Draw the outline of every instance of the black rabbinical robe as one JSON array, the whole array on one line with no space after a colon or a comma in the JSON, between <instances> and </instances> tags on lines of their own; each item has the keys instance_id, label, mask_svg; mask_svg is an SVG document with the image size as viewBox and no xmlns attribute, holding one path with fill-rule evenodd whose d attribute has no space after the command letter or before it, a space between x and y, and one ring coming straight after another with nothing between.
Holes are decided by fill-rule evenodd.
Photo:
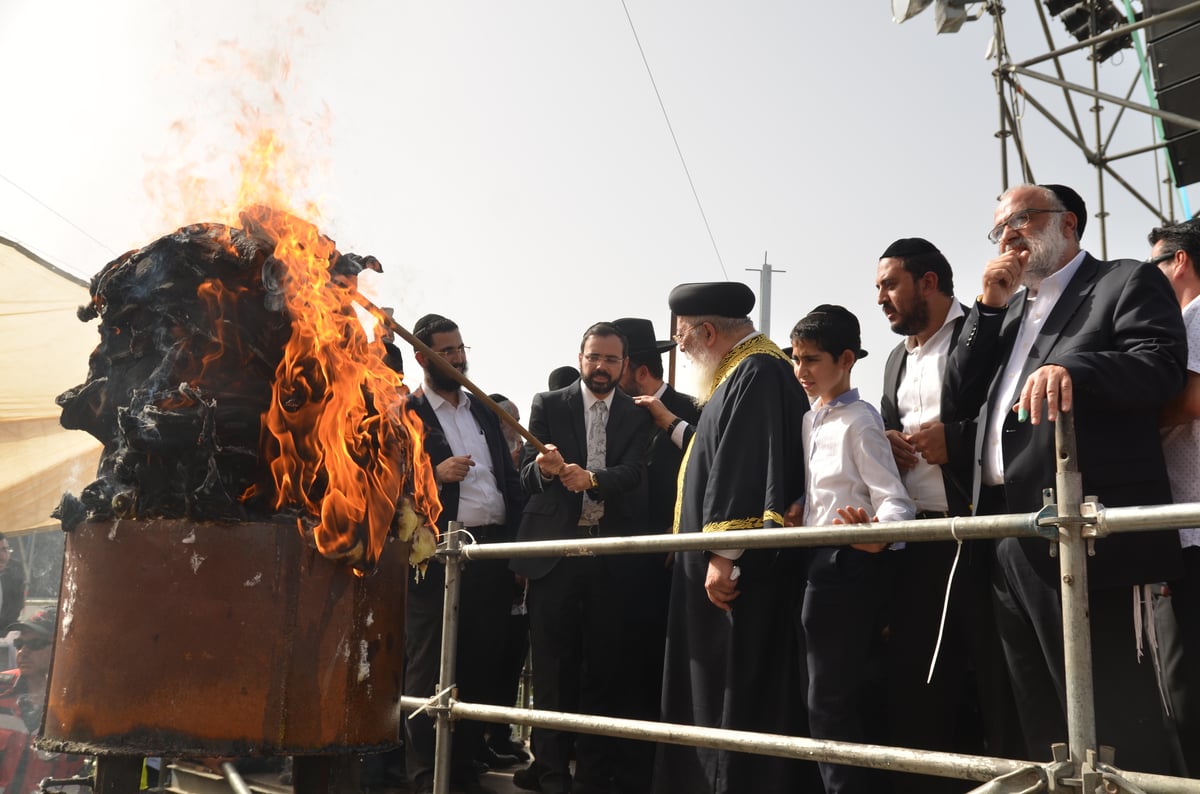
<instances>
[{"instance_id":1,"label":"black rabbinical robe","mask_svg":"<svg viewBox=\"0 0 1200 794\"><path fill-rule=\"evenodd\" d=\"M695 551L676 554L670 604L663 695L663 721L688 725L800 735L807 734L804 703L804 658L793 621L804 585L803 550L748 550L738 559L740 596L734 601L732 614L721 611L708 600L704 586L709 554ZM783 527L783 513L803 494L804 474L801 418L810 406L786 356L766 336L759 334L733 347L716 372L715 388L702 413L682 464L675 530L679 532L730 532L747 528ZM815 781L812 771L798 761L662 744L655 764L655 794L740 794L757 791L803 792L806 781ZM736 536L730 535L728 548L737 548Z\"/></svg>"}]
</instances>

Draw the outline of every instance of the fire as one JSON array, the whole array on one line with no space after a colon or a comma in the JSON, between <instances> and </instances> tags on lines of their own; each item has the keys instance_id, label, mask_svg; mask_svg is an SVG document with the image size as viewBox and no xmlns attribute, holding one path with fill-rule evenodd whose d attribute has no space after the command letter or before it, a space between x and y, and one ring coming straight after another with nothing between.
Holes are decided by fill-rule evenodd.
<instances>
[{"instance_id":1,"label":"fire","mask_svg":"<svg viewBox=\"0 0 1200 794\"><path fill-rule=\"evenodd\" d=\"M262 456L269 464L276 510L299 509L298 526L326 557L343 559L359 568L370 568L381 553L388 534L396 527L404 541L416 536L410 562L421 563L417 547L426 548L440 510L432 467L424 449L421 423L403 406L408 392L400 375L385 364L382 341L369 339L354 308L359 267L379 267L373 258L348 260L335 250L333 241L320 234L316 226L281 209L278 195L270 207L260 204L244 209L240 216L244 229L273 240L279 288L291 323L291 335L275 373L269 410L263 416ZM273 184L283 150L271 135L259 136L253 157L244 162L243 198Z\"/></svg>"}]
</instances>

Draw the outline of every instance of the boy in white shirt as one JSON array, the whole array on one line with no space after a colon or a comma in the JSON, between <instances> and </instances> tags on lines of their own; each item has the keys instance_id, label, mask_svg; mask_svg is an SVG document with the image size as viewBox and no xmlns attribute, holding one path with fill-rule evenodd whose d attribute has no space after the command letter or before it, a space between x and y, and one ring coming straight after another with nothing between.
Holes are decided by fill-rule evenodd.
<instances>
[{"instance_id":1,"label":"boy in white shirt","mask_svg":"<svg viewBox=\"0 0 1200 794\"><path fill-rule=\"evenodd\" d=\"M790 335L795 374L813 405L804 418L803 439L806 462L806 494L803 512L803 526L912 520L916 510L899 476L880 414L849 385L853 364L867 353L860 348L860 326L855 316L843 307L825 304L817 307L797 323ZM812 548L801 620L806 643L809 679L808 702L811 733L814 738L859 742L867 739L862 717L863 689L881 619L888 563L884 543ZM827 794L847 794L875 790L868 769L823 763L819 765Z\"/></svg>"}]
</instances>

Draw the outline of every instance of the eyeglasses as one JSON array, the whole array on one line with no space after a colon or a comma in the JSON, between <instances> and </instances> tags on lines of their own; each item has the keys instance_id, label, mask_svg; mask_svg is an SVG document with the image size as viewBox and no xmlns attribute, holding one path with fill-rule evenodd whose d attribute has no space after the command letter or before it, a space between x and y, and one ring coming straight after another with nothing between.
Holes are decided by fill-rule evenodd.
<instances>
[{"instance_id":1,"label":"eyeglasses","mask_svg":"<svg viewBox=\"0 0 1200 794\"><path fill-rule=\"evenodd\" d=\"M12 646L18 650L27 649L33 651L41 650L50 646L51 643L49 639L38 638L30 639L25 639L18 637L12 641Z\"/></svg>"},{"instance_id":2,"label":"eyeglasses","mask_svg":"<svg viewBox=\"0 0 1200 794\"><path fill-rule=\"evenodd\" d=\"M596 365L602 362L607 365L612 366L616 366L622 364L623 358L609 355L608 356L592 353L594 354L585 354L581 357L590 364Z\"/></svg>"},{"instance_id":3,"label":"eyeglasses","mask_svg":"<svg viewBox=\"0 0 1200 794\"><path fill-rule=\"evenodd\" d=\"M1004 233L1005 227L1014 230L1019 230L1026 227L1030 223L1032 214L1061 213L1067 210L1047 209L1026 209L1013 213L991 230L988 235L988 241L994 244L999 242Z\"/></svg>"},{"instance_id":4,"label":"eyeglasses","mask_svg":"<svg viewBox=\"0 0 1200 794\"><path fill-rule=\"evenodd\" d=\"M1173 251L1174 252L1164 253L1145 261L1143 264L1151 266L1157 266L1167 261L1174 259L1177 252Z\"/></svg>"},{"instance_id":5,"label":"eyeglasses","mask_svg":"<svg viewBox=\"0 0 1200 794\"><path fill-rule=\"evenodd\" d=\"M453 355L465 355L470 351L470 347L464 345L460 345L456 347L448 347L433 351L443 358L448 358Z\"/></svg>"},{"instance_id":6,"label":"eyeglasses","mask_svg":"<svg viewBox=\"0 0 1200 794\"><path fill-rule=\"evenodd\" d=\"M685 328L672 335L671 339L678 344L683 344L686 338L695 330L701 326L699 325L694 325Z\"/></svg>"}]
</instances>

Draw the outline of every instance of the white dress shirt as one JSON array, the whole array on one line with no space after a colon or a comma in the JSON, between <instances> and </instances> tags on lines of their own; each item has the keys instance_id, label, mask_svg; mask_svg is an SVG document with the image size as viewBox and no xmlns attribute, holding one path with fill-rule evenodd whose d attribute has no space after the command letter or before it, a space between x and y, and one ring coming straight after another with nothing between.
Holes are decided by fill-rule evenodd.
<instances>
[{"instance_id":1,"label":"white dress shirt","mask_svg":"<svg viewBox=\"0 0 1200 794\"><path fill-rule=\"evenodd\" d=\"M961 305L953 300L942 326L923 344L918 344L912 335L905 339L906 354L905 371L897 390L897 406L903 432L907 434L917 432L923 423L941 421L941 397L945 370L950 351L950 342L955 321L963 315ZM915 503L917 512L949 510L941 466L928 463L923 456L918 455L916 466L901 476L908 493Z\"/></svg>"},{"instance_id":2,"label":"white dress shirt","mask_svg":"<svg viewBox=\"0 0 1200 794\"><path fill-rule=\"evenodd\" d=\"M860 398L857 389L851 389L826 404L819 401L804 415L803 441L806 458L806 491L803 522L805 526L829 525L838 517L837 509L848 506L862 508L881 522L913 519L915 512L914 504L901 481L878 410Z\"/></svg>"},{"instance_id":3,"label":"white dress shirt","mask_svg":"<svg viewBox=\"0 0 1200 794\"><path fill-rule=\"evenodd\" d=\"M1200 502L1200 419L1196 419L1163 430L1163 446L1173 498L1176 503L1187 502ZM1182 309L1188 344L1188 375L1200 374L1200 298L1195 298ZM1200 528L1180 529L1181 540L1183 547L1200 546Z\"/></svg>"},{"instance_id":4,"label":"white dress shirt","mask_svg":"<svg viewBox=\"0 0 1200 794\"><path fill-rule=\"evenodd\" d=\"M469 527L504 524L506 517L504 498L497 485L492 466L491 456L483 430L470 410L470 396L464 391L460 391L457 407L443 398L426 381L423 386L423 392L437 418L453 456L469 455L475 465L469 468L467 475L459 484L459 497L457 520Z\"/></svg>"},{"instance_id":5,"label":"white dress shirt","mask_svg":"<svg viewBox=\"0 0 1200 794\"><path fill-rule=\"evenodd\" d=\"M999 388L993 392L997 400L987 408L988 420L982 455L982 483L989 486L1002 485L1004 481L1004 466L1001 440L1004 422L1019 398L1024 383L1021 376L1037 336L1086 255L1082 249L1074 258L1059 270L1042 280L1036 295L1027 294L1017 337L1002 374Z\"/></svg>"}]
</instances>

